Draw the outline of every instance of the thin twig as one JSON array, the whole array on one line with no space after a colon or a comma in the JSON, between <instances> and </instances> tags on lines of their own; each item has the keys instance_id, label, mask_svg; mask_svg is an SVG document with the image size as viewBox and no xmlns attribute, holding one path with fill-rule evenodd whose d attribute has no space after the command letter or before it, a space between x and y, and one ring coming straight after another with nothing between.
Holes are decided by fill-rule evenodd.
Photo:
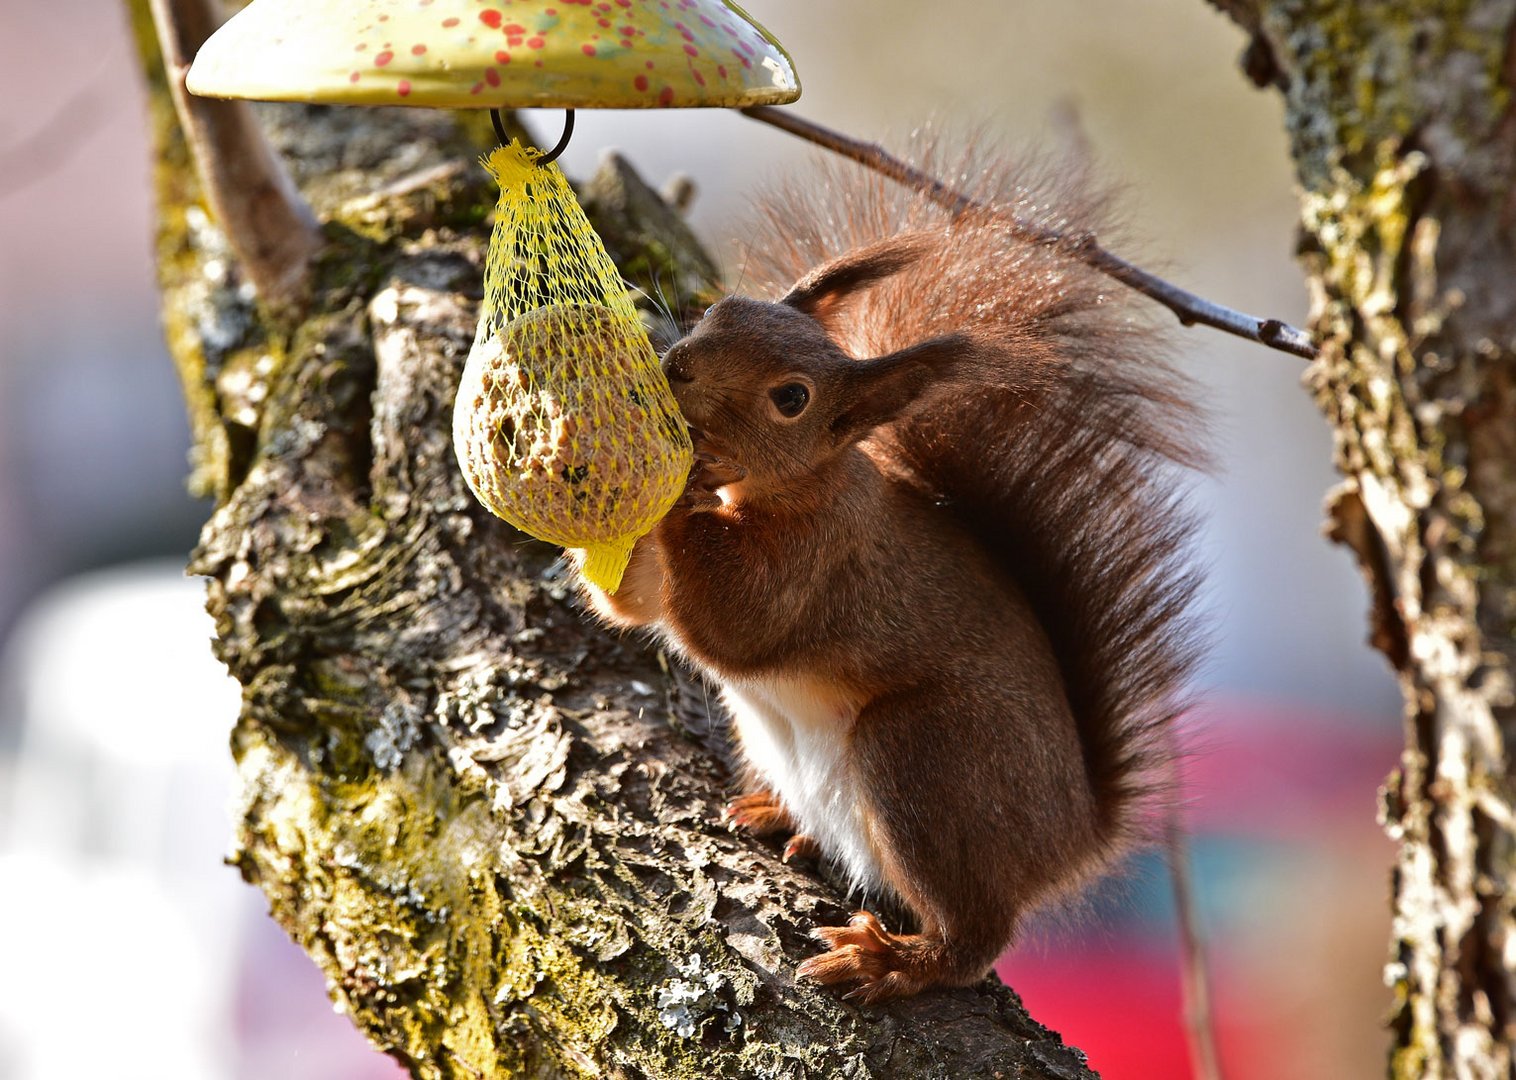
<instances>
[{"instance_id":1,"label":"thin twig","mask_svg":"<svg viewBox=\"0 0 1516 1080\"><path fill-rule=\"evenodd\" d=\"M1177 808L1170 811L1165 826L1165 848L1174 892L1180 941L1182 994L1184 1005L1184 1020L1193 1073L1197 1080L1223 1080L1215 1032L1205 945L1194 895L1187 845Z\"/></svg>"},{"instance_id":2,"label":"thin twig","mask_svg":"<svg viewBox=\"0 0 1516 1080\"><path fill-rule=\"evenodd\" d=\"M106 61L117 51L112 49L97 63L95 72L85 80L83 86L64 101L28 136L0 149L0 198L4 198L50 176L68 162L71 157L85 148L89 137L106 125L107 114L98 107L103 97L103 77L106 72Z\"/></svg>"},{"instance_id":3,"label":"thin twig","mask_svg":"<svg viewBox=\"0 0 1516 1080\"><path fill-rule=\"evenodd\" d=\"M311 261L323 242L313 215L269 143L248 103L241 101L218 101L189 95L184 81L191 60L221 19L208 0L151 0L151 8L161 47L170 90L209 203L259 297L268 304L294 301L305 290Z\"/></svg>"},{"instance_id":4,"label":"thin twig","mask_svg":"<svg viewBox=\"0 0 1516 1080\"><path fill-rule=\"evenodd\" d=\"M1016 221L1019 234L1034 242L1057 247L1172 310L1183 325L1203 324L1308 360L1316 357L1318 349L1305 331L1276 319L1260 319L1208 301L1170 283L1103 249L1091 233L1068 235ZM983 208L978 203L925 172L893 156L877 144L859 141L794 115L791 111L771 106L755 106L741 110L745 115L776 127L850 159L918 191L956 215Z\"/></svg>"}]
</instances>

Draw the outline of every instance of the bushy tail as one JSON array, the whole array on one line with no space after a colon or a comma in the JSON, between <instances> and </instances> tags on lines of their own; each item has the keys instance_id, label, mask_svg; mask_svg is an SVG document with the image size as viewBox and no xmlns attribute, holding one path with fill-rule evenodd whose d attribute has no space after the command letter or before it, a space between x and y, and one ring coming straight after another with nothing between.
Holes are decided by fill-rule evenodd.
<instances>
[{"instance_id":1,"label":"bushy tail","mask_svg":"<svg viewBox=\"0 0 1516 1080\"><path fill-rule=\"evenodd\" d=\"M859 358L887 353L944 333L968 333L1007 375L978 393L928 395L914 413L878 434L976 534L1027 594L1057 654L1079 729L1105 841L1114 847L1146 831L1152 796L1168 788L1173 722L1200 656L1192 601L1200 584L1191 549L1196 524L1183 502L1179 466L1203 467L1202 424L1184 381L1161 358L1161 343L1138 297L1057 247L1028 241L1017 220L1072 235L1089 230L1111 235L1105 198L1084 183L1079 169L979 167L964 157L955 168L936 172L986 208L956 221L937 207L853 166L828 168L766 201L769 228L747 256L749 272L779 291L817 266L890 236L909 233L920 253L905 270L862 291L827 322L840 345Z\"/></svg>"}]
</instances>

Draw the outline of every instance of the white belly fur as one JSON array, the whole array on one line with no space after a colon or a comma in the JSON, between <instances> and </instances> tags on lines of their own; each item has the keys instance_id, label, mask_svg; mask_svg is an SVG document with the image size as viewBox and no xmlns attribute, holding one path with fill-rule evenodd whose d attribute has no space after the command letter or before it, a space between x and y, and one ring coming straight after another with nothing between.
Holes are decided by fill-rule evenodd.
<instances>
[{"instance_id":1,"label":"white belly fur","mask_svg":"<svg viewBox=\"0 0 1516 1080\"><path fill-rule=\"evenodd\" d=\"M882 876L868 825L858 798L856 780L847 761L846 746L858 709L824 685L808 680L777 677L725 681L722 697L732 716L742 755L798 822L800 831L814 838L827 856L839 860L856 888L875 893L882 889Z\"/></svg>"}]
</instances>

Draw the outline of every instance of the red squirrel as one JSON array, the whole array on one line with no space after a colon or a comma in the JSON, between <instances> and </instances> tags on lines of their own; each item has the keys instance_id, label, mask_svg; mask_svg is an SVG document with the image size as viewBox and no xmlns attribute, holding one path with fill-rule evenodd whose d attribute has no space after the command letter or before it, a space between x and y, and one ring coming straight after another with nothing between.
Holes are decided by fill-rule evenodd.
<instances>
[{"instance_id":1,"label":"red squirrel","mask_svg":"<svg viewBox=\"0 0 1516 1080\"><path fill-rule=\"evenodd\" d=\"M981 980L1029 912L1076 891L1145 836L1166 790L1175 720L1199 650L1190 606L1198 583L1188 552L1193 529L1173 465L1203 465L1195 406L1122 289L1057 245L1027 240L1015 217L1057 227L1098 217L1099 199L1025 194L991 170L974 193L983 207L955 218L919 198L893 197L876 177L841 174L771 207L770 238L748 257L773 279L796 281L774 301L726 296L662 360L696 444L697 460L682 499L638 546L617 594L582 586L594 610L617 627L649 626L720 688L750 785L727 809L732 823L760 834L792 833L788 849L834 859L865 895L893 895L915 916L915 933L891 933L868 911L814 934L828 949L800 965L798 973L868 1003Z\"/></svg>"}]
</instances>

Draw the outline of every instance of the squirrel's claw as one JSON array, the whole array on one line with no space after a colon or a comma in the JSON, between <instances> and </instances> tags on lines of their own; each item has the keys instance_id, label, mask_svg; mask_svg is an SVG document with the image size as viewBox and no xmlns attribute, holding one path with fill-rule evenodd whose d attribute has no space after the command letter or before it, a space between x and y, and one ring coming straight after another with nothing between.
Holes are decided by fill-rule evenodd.
<instances>
[{"instance_id":1,"label":"squirrel's claw","mask_svg":"<svg viewBox=\"0 0 1516 1080\"><path fill-rule=\"evenodd\" d=\"M797 826L789 813L770 791L760 791L730 800L722 810L722 821L733 831L744 831L757 836L765 836L794 831Z\"/></svg>"},{"instance_id":2,"label":"squirrel's claw","mask_svg":"<svg viewBox=\"0 0 1516 1080\"><path fill-rule=\"evenodd\" d=\"M791 837L785 846L782 856L782 861L787 864L794 860L818 860L822 854L822 850L819 844L813 837L803 834L798 834Z\"/></svg>"},{"instance_id":3,"label":"squirrel's claw","mask_svg":"<svg viewBox=\"0 0 1516 1080\"><path fill-rule=\"evenodd\" d=\"M732 831L743 831L760 837L792 833L783 849L782 860L787 864L796 859L816 860L822 856L822 850L814 837L796 832L798 825L790 813L771 792L764 790L730 800L723 808L721 819Z\"/></svg>"}]
</instances>

